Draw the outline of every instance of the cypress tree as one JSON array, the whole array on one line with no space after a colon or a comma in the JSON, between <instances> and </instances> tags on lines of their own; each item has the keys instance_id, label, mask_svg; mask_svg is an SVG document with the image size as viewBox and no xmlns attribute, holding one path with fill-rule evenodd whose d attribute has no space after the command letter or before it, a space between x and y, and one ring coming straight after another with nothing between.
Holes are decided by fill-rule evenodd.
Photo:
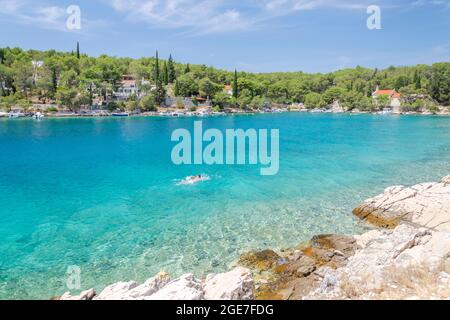
<instances>
[{"instance_id":1,"label":"cypress tree","mask_svg":"<svg viewBox=\"0 0 450 320\"><path fill-rule=\"evenodd\" d=\"M1 48L0 51L0 64L4 64L5 56L6 52L5 54L5 49Z\"/></svg>"},{"instance_id":2,"label":"cypress tree","mask_svg":"<svg viewBox=\"0 0 450 320\"><path fill-rule=\"evenodd\" d=\"M169 83L169 71L168 66L166 62L164 62L163 67L163 81L164 85L168 85Z\"/></svg>"},{"instance_id":3,"label":"cypress tree","mask_svg":"<svg viewBox=\"0 0 450 320\"><path fill-rule=\"evenodd\" d=\"M157 50L156 54L155 73L154 77L156 89L155 92L155 101L158 106L159 106L163 103L165 96L165 90L163 86L162 79L160 71L159 62L159 55Z\"/></svg>"},{"instance_id":4,"label":"cypress tree","mask_svg":"<svg viewBox=\"0 0 450 320\"><path fill-rule=\"evenodd\" d=\"M189 63L188 63L185 70L185 73L187 73L191 72L190 66Z\"/></svg>"},{"instance_id":5,"label":"cypress tree","mask_svg":"<svg viewBox=\"0 0 450 320\"><path fill-rule=\"evenodd\" d=\"M55 66L52 70L52 93L55 94L57 92L58 82L57 70Z\"/></svg>"},{"instance_id":6,"label":"cypress tree","mask_svg":"<svg viewBox=\"0 0 450 320\"><path fill-rule=\"evenodd\" d=\"M78 41L77 43L77 49L76 54L77 52L77 58L80 59L80 46Z\"/></svg>"},{"instance_id":7,"label":"cypress tree","mask_svg":"<svg viewBox=\"0 0 450 320\"><path fill-rule=\"evenodd\" d=\"M174 84L174 93L175 97L179 96L179 87L177 79Z\"/></svg>"},{"instance_id":8,"label":"cypress tree","mask_svg":"<svg viewBox=\"0 0 450 320\"><path fill-rule=\"evenodd\" d=\"M234 75L233 92L233 97L237 99L239 94L238 87L238 74L236 68L235 71Z\"/></svg>"},{"instance_id":9,"label":"cypress tree","mask_svg":"<svg viewBox=\"0 0 450 320\"><path fill-rule=\"evenodd\" d=\"M176 73L174 64L173 59L171 54L169 57L168 64L167 69L168 67L168 83L174 84L173 83L175 82L176 78Z\"/></svg>"},{"instance_id":10,"label":"cypress tree","mask_svg":"<svg viewBox=\"0 0 450 320\"><path fill-rule=\"evenodd\" d=\"M161 79L160 78L159 59L159 54L157 50L156 52L156 57L155 66L154 75L154 79L156 86Z\"/></svg>"},{"instance_id":11,"label":"cypress tree","mask_svg":"<svg viewBox=\"0 0 450 320\"><path fill-rule=\"evenodd\" d=\"M414 77L415 89L421 89L421 77L418 72L418 70L416 70L414 74Z\"/></svg>"}]
</instances>

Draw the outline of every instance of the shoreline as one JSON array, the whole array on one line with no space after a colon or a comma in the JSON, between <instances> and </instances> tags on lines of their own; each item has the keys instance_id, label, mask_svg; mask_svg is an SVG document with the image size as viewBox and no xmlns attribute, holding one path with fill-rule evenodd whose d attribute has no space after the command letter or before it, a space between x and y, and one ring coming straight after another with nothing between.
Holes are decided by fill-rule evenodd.
<instances>
[{"instance_id":1,"label":"shoreline","mask_svg":"<svg viewBox=\"0 0 450 320\"><path fill-rule=\"evenodd\" d=\"M284 111L280 112L235 112L204 114L188 114L176 113L176 115L172 114L151 113L143 114L133 114L117 116L111 115L99 115L91 114L93 115L77 114L44 114L44 117L38 119L34 119L33 116L20 116L11 118L7 116L0 116L0 119L12 119L10 120L25 119L39 120L50 119L87 119L91 118L100 119L107 118L105 119L118 118L202 118L226 116L248 116L282 114L309 114L346 115L355 116L360 115L383 116L425 116L446 117L450 117L450 112L446 113L403 113L395 114L391 113L385 114L377 112L325 112L303 111Z\"/></svg>"},{"instance_id":2,"label":"shoreline","mask_svg":"<svg viewBox=\"0 0 450 320\"><path fill-rule=\"evenodd\" d=\"M383 194L367 200L353 210L353 214L372 226L372 230L361 235L320 235L313 237L309 243L281 252L271 250L253 251L241 255L234 269L225 273L208 275L205 279L197 279L191 274L186 274L174 280L166 273L162 272L140 285L135 282L119 282L107 287L99 295L93 288L74 296L67 292L54 300L254 300L365 299L450 299L450 175L437 182L423 183L410 187L396 186L387 188Z\"/></svg>"}]
</instances>

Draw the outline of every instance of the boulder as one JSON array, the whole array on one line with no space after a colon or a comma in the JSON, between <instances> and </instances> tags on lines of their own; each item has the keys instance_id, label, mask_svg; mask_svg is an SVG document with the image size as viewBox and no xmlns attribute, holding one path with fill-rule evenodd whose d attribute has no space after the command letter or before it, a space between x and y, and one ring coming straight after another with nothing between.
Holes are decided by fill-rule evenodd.
<instances>
[{"instance_id":1,"label":"boulder","mask_svg":"<svg viewBox=\"0 0 450 320\"><path fill-rule=\"evenodd\" d=\"M111 285L107 287L96 297L95 296L95 300L125 300L129 291L137 287L138 287L138 283L133 281L129 281L131 282L119 282Z\"/></svg>"},{"instance_id":2,"label":"boulder","mask_svg":"<svg viewBox=\"0 0 450 320\"><path fill-rule=\"evenodd\" d=\"M70 292L67 292L62 295L59 299L59 300L68 301L84 301L91 300L95 297L96 293L94 289L90 289L80 293L80 295L74 296L71 295Z\"/></svg>"},{"instance_id":3,"label":"boulder","mask_svg":"<svg viewBox=\"0 0 450 320\"><path fill-rule=\"evenodd\" d=\"M186 274L179 278L170 282L165 286L161 289L152 295L143 299L145 300L204 300L204 293L202 283L201 281L196 279L193 274Z\"/></svg>"},{"instance_id":4,"label":"boulder","mask_svg":"<svg viewBox=\"0 0 450 320\"><path fill-rule=\"evenodd\" d=\"M344 108L341 106L338 100L334 101L331 107L331 111L334 113L341 113L345 112Z\"/></svg>"},{"instance_id":5,"label":"boulder","mask_svg":"<svg viewBox=\"0 0 450 320\"><path fill-rule=\"evenodd\" d=\"M126 293L127 299L143 299L150 296L158 291L168 284L170 280L170 275L164 272L161 272L157 275L147 280L144 284L140 285L135 288Z\"/></svg>"},{"instance_id":6,"label":"boulder","mask_svg":"<svg viewBox=\"0 0 450 320\"><path fill-rule=\"evenodd\" d=\"M309 275L316 270L316 261L312 258L309 257L305 255L302 255L297 259L286 264L284 270L284 274L287 275L296 277L300 278L301 277L305 277Z\"/></svg>"},{"instance_id":7,"label":"boulder","mask_svg":"<svg viewBox=\"0 0 450 320\"><path fill-rule=\"evenodd\" d=\"M208 276L204 284L205 300L254 300L254 284L252 275L249 269L238 267L229 272Z\"/></svg>"},{"instance_id":8,"label":"boulder","mask_svg":"<svg viewBox=\"0 0 450 320\"><path fill-rule=\"evenodd\" d=\"M273 250L265 250L263 251L253 251L243 254L240 258L238 264L256 271L266 271L270 270L275 267L279 264L284 264L284 259Z\"/></svg>"},{"instance_id":9,"label":"boulder","mask_svg":"<svg viewBox=\"0 0 450 320\"><path fill-rule=\"evenodd\" d=\"M445 177L440 181L445 184L450 184L450 175L449 175Z\"/></svg>"},{"instance_id":10,"label":"boulder","mask_svg":"<svg viewBox=\"0 0 450 320\"><path fill-rule=\"evenodd\" d=\"M311 291L311 289L318 284L318 278L315 274L318 268L326 266L335 269L344 265L349 257L354 254L358 247L355 237L352 236L328 234L315 236L306 244L301 245L297 249L284 251L282 256L271 250L267 250L259 252L250 252L241 256L240 264L250 268L255 274L255 293L256 299L273 300L302 299L300 298Z\"/></svg>"},{"instance_id":11,"label":"boulder","mask_svg":"<svg viewBox=\"0 0 450 320\"><path fill-rule=\"evenodd\" d=\"M337 269L327 268L321 271L323 275L321 283L316 290L307 295L304 299L406 299L410 297L417 297L421 299L438 298L444 298L450 294L450 287L446 286L448 279L447 275L450 271L450 233L435 231L423 228L419 228L409 225L403 224L392 230L382 230L372 231L367 234L357 237L357 242L361 247L348 261L346 265Z\"/></svg>"},{"instance_id":12,"label":"boulder","mask_svg":"<svg viewBox=\"0 0 450 320\"><path fill-rule=\"evenodd\" d=\"M423 183L407 188L400 186L393 187L386 189L383 194L367 200L358 207L354 209L353 213L360 218L378 227L392 229L402 223L411 223L417 226L433 229L439 231L450 231L450 176L443 178L439 183Z\"/></svg>"}]
</instances>

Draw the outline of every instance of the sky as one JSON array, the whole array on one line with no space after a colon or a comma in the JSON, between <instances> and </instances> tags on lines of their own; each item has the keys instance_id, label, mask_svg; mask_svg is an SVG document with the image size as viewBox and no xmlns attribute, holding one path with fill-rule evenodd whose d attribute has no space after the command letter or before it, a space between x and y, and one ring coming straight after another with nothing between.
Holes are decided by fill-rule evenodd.
<instances>
[{"instance_id":1,"label":"sky","mask_svg":"<svg viewBox=\"0 0 450 320\"><path fill-rule=\"evenodd\" d=\"M372 68L433 63L450 60L450 0L228 0L59 0L0 0L0 47L20 47L26 49L72 51L79 40L82 52L94 56L105 54L115 56L136 58L155 55L157 49L162 57L168 57L171 53L177 62L211 65L222 69L255 72L293 71L316 72L328 72L359 65ZM381 29L368 29L367 21L373 12L366 12L370 5L379 6L381 15ZM70 17L69 7L74 5L80 7L81 27L74 30L67 27L67 21Z\"/></svg>"}]
</instances>

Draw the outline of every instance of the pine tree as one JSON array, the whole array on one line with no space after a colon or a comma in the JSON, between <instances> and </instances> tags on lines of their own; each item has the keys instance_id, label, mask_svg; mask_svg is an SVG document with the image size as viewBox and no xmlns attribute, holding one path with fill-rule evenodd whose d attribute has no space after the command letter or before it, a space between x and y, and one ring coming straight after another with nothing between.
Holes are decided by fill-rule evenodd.
<instances>
[{"instance_id":1,"label":"pine tree","mask_svg":"<svg viewBox=\"0 0 450 320\"><path fill-rule=\"evenodd\" d=\"M78 41L77 43L77 52L76 50L77 54L77 58L80 59L80 46Z\"/></svg>"},{"instance_id":2,"label":"pine tree","mask_svg":"<svg viewBox=\"0 0 450 320\"><path fill-rule=\"evenodd\" d=\"M176 73L174 64L173 60L172 55L169 56L168 65L168 82L172 84L175 82L176 78Z\"/></svg>"},{"instance_id":3,"label":"pine tree","mask_svg":"<svg viewBox=\"0 0 450 320\"><path fill-rule=\"evenodd\" d=\"M239 94L238 85L238 74L236 68L235 70L234 78L233 89L233 96L236 100L237 99Z\"/></svg>"},{"instance_id":4,"label":"pine tree","mask_svg":"<svg viewBox=\"0 0 450 320\"><path fill-rule=\"evenodd\" d=\"M190 66L189 63L188 63L185 70L185 74L189 73L190 72L191 72Z\"/></svg>"}]
</instances>

